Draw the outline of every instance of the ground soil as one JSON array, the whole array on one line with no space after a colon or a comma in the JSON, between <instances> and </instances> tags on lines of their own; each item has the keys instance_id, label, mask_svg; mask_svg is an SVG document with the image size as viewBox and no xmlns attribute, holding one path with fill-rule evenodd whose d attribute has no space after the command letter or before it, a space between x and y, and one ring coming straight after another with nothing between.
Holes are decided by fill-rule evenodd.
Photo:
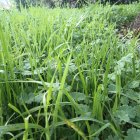
<instances>
[{"instance_id":1,"label":"ground soil","mask_svg":"<svg viewBox=\"0 0 140 140\"><path fill-rule=\"evenodd\" d=\"M135 36L135 37L139 35L140 37L140 14L138 14L138 15L132 22L128 23L126 23L122 25L118 28L118 34L121 39L122 37L126 36L129 31L132 31L133 35L132 33L133 37Z\"/></svg>"},{"instance_id":2,"label":"ground soil","mask_svg":"<svg viewBox=\"0 0 140 140\"><path fill-rule=\"evenodd\" d=\"M134 31L134 34L137 35L140 33L140 13L135 19L132 23L131 21L130 28L130 30Z\"/></svg>"},{"instance_id":3,"label":"ground soil","mask_svg":"<svg viewBox=\"0 0 140 140\"><path fill-rule=\"evenodd\" d=\"M118 27L118 32L117 32L120 39L124 38L124 37L128 39L135 37L139 38L140 39L140 12L139 15L130 23L123 24L122 27L121 25L119 29ZM137 43L136 49L138 53L139 57L140 55L140 41L139 39L139 44L137 41L138 45ZM131 36L127 36L129 31L131 31L132 35L131 33Z\"/></svg>"}]
</instances>

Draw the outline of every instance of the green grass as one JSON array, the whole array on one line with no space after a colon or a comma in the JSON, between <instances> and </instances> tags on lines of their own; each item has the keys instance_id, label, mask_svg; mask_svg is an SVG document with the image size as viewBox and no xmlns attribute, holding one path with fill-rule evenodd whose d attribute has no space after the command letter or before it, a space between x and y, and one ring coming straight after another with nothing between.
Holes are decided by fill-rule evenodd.
<instances>
[{"instance_id":1,"label":"green grass","mask_svg":"<svg viewBox=\"0 0 140 140\"><path fill-rule=\"evenodd\" d=\"M50 9L35 7L37 8L22 9L20 13L18 10L6 11L0 11L0 101L0 140L30 139L35 140L82 140L80 139L89 140L108 140L123 139L128 140L130 139L139 140L140 134L140 57L136 49L139 42L137 37L132 37L131 31L125 36L121 38L117 35L117 30L122 24L131 22L139 12L140 8L139 4L132 5L108 6L94 5L80 9Z\"/></svg>"}]
</instances>

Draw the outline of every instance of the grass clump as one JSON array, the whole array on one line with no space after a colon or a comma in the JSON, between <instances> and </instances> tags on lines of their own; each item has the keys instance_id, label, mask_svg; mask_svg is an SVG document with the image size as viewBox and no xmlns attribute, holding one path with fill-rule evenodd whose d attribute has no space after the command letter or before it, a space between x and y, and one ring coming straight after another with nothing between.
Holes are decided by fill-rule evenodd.
<instances>
[{"instance_id":1,"label":"grass clump","mask_svg":"<svg viewBox=\"0 0 140 140\"><path fill-rule=\"evenodd\" d=\"M0 20L0 135L1 139L24 139L46 140L53 139L68 139L81 140L104 139L108 140L117 139L129 139L134 135L139 140L140 123L139 106L140 80L140 57L136 50L138 39L132 37L130 33L120 39L117 34L117 27L123 23L132 20L130 17L137 16L140 6L135 4L126 6L108 6L95 5L81 9L58 9L34 8L32 7L27 10L23 9L21 11L13 10L8 12L4 11L0 12L1 19Z\"/></svg>"}]
</instances>

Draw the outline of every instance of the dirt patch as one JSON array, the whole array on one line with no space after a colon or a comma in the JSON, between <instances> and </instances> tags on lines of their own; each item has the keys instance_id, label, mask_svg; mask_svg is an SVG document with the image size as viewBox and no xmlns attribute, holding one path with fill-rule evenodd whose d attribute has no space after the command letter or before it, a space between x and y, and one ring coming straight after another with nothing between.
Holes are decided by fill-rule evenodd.
<instances>
[{"instance_id":1,"label":"dirt patch","mask_svg":"<svg viewBox=\"0 0 140 140\"><path fill-rule=\"evenodd\" d=\"M118 28L118 34L120 38L121 38L127 35L129 31L132 31L132 37L135 37L139 35L140 38L140 12L138 15L132 22L121 25L122 26Z\"/></svg>"},{"instance_id":2,"label":"dirt patch","mask_svg":"<svg viewBox=\"0 0 140 140\"><path fill-rule=\"evenodd\" d=\"M140 13L130 25L129 28L130 26L130 30L134 31L134 35L138 35L140 32Z\"/></svg>"}]
</instances>

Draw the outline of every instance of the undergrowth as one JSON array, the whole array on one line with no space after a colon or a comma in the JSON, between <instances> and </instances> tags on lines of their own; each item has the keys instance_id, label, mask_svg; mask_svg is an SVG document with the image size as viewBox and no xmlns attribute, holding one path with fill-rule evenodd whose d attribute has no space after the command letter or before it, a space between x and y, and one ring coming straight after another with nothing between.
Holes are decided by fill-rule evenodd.
<instances>
[{"instance_id":1,"label":"undergrowth","mask_svg":"<svg viewBox=\"0 0 140 140\"><path fill-rule=\"evenodd\" d=\"M120 139L131 140L139 140L140 134L140 54L136 48L139 42L137 37L132 37L131 32L120 38L117 34L117 28L123 24L132 21L139 12L140 8L139 4L130 5L110 6L94 5L80 9L48 9L39 7L19 10L4 11L0 11L0 140L7 140L26 139L39 140L82 140L80 139L89 140L116 140Z\"/></svg>"}]
</instances>

